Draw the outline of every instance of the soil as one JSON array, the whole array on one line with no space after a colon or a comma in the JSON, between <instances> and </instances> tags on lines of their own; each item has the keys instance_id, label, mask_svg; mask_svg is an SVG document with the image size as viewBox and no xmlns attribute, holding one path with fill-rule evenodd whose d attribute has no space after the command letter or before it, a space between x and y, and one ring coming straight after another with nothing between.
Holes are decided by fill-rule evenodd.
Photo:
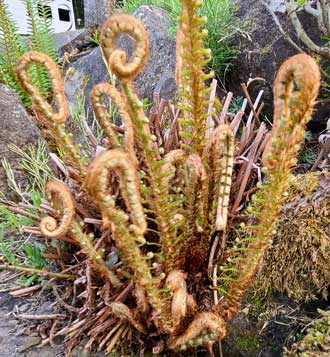
<instances>
[{"instance_id":1,"label":"soil","mask_svg":"<svg viewBox=\"0 0 330 357\"><path fill-rule=\"evenodd\" d=\"M50 301L46 294L35 294L32 296L16 298L10 295L10 291L16 286L17 274L10 272L2 271L0 274L0 357L64 357L64 350L62 345L52 347L49 345L37 348L41 340L38 331L38 324L41 322L21 319L17 315L24 314L32 315L37 314L49 314L52 310L52 301Z\"/></svg>"}]
</instances>

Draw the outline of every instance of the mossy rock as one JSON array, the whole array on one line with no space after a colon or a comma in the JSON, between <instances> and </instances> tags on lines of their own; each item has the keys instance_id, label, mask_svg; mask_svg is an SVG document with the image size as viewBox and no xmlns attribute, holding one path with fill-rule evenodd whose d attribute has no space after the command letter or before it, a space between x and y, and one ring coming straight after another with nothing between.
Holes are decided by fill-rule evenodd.
<instances>
[{"instance_id":1,"label":"mossy rock","mask_svg":"<svg viewBox=\"0 0 330 357\"><path fill-rule=\"evenodd\" d=\"M326 299L328 292L328 288L330 284L330 173L323 173L314 173L292 176L287 196L272 238L273 243L266 254L263 264L263 269L255 286L257 293L261 296L266 296L275 291L283 292L293 299L298 302L309 301L321 296Z\"/></svg>"}]
</instances>

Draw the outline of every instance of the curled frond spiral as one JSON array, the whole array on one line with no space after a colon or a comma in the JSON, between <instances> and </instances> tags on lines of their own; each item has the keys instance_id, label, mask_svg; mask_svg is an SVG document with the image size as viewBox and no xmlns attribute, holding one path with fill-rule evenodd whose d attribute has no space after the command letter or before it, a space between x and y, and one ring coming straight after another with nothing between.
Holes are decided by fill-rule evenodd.
<instances>
[{"instance_id":1,"label":"curled frond spiral","mask_svg":"<svg viewBox=\"0 0 330 357\"><path fill-rule=\"evenodd\" d=\"M43 53L35 51L29 51L20 57L18 61L16 70L17 72L20 84L23 88L31 97L45 118L51 123L63 123L66 121L68 114L68 107L64 92L64 88L62 80L61 74L55 62L47 55ZM39 64L45 67L51 80L54 97L56 104L56 109L53 109L52 105L43 97L40 91L32 82L32 78L29 72L29 67L34 64Z\"/></svg>"},{"instance_id":2,"label":"curled frond spiral","mask_svg":"<svg viewBox=\"0 0 330 357\"><path fill-rule=\"evenodd\" d=\"M108 212L115 210L115 202L112 196L108 191L109 171L112 170L119 175L121 192L129 211L132 222L134 226L134 230L140 235L144 234L147 226L141 201L137 175L130 158L129 154L120 149L114 149L100 153L90 166L86 181L86 185L89 190L91 196L97 199L104 218L106 219Z\"/></svg>"},{"instance_id":3,"label":"curled frond spiral","mask_svg":"<svg viewBox=\"0 0 330 357\"><path fill-rule=\"evenodd\" d=\"M285 158L290 150L294 149L295 153L299 149L292 144L300 140L304 134L305 126L310 119L319 89L320 83L320 73L318 65L313 58L305 54L299 54L290 58L281 66L274 83L274 123L271 140L266 149L263 156L265 166L270 169L275 165L274 159L278 161L278 156L286 164ZM284 133L283 131L281 140L278 139L279 134L282 130L283 125L288 128ZM291 167L295 162L290 162Z\"/></svg>"},{"instance_id":4,"label":"curled frond spiral","mask_svg":"<svg viewBox=\"0 0 330 357\"><path fill-rule=\"evenodd\" d=\"M40 224L40 228L41 232L45 237L52 238L57 238L62 236L66 234L71 227L75 212L73 201L72 197L70 192L65 184L56 180L52 180L47 182L45 189L46 194L48 198L53 205L55 209L60 211L61 217L59 225L56 220L52 217L48 216L43 218Z\"/></svg>"},{"instance_id":5,"label":"curled frond spiral","mask_svg":"<svg viewBox=\"0 0 330 357\"><path fill-rule=\"evenodd\" d=\"M77 174L69 173L82 185L86 172L84 160L79 153L80 145L73 145L71 132L68 135L65 131L65 124L68 114L68 107L64 92L64 87L61 74L56 64L50 57L43 53L34 51L29 51L20 57L17 63L17 72L20 84L28 93L31 97L36 110L40 114L39 118L51 133L55 142L64 153L66 160L72 168L74 168ZM45 66L52 84L53 96L55 101L54 108L42 95L39 88L34 85L29 71L30 67L35 64Z\"/></svg>"},{"instance_id":6,"label":"curled frond spiral","mask_svg":"<svg viewBox=\"0 0 330 357\"><path fill-rule=\"evenodd\" d=\"M142 23L133 17L125 14L117 14L110 17L104 24L101 32L100 41L105 57L108 62L113 73L120 79L129 81L135 78L142 69L147 61L149 50L149 36ZM126 53L122 50L116 48L116 37L121 34L126 33L131 36L132 36L135 41L134 50L130 62L126 62L127 58Z\"/></svg>"}]
</instances>

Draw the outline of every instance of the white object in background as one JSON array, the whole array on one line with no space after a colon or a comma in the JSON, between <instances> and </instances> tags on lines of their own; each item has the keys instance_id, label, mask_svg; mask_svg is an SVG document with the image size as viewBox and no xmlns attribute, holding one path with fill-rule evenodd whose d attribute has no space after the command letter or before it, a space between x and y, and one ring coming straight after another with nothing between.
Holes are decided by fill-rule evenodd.
<instances>
[{"instance_id":1,"label":"white object in background","mask_svg":"<svg viewBox=\"0 0 330 357\"><path fill-rule=\"evenodd\" d=\"M47 13L49 13L49 20L51 24L51 27L54 33L58 33L68 31L75 30L75 21L72 0L44 0L43 3L46 8ZM31 34L28 24L28 15L25 4L25 0L3 0L8 9L10 14L16 25L18 34L26 35ZM38 0L30 0L34 3L41 7Z\"/></svg>"}]
</instances>

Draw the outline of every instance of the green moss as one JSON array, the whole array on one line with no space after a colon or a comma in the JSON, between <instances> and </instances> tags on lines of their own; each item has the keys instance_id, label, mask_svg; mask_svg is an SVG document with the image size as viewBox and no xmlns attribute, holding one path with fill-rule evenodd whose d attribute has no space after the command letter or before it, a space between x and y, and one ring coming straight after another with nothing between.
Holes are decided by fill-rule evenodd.
<instances>
[{"instance_id":1,"label":"green moss","mask_svg":"<svg viewBox=\"0 0 330 357\"><path fill-rule=\"evenodd\" d=\"M250 331L246 331L236 337L236 339L238 347L241 351L242 352L248 356L252 356L257 352L260 347L260 341L257 335L253 333Z\"/></svg>"},{"instance_id":2,"label":"green moss","mask_svg":"<svg viewBox=\"0 0 330 357\"><path fill-rule=\"evenodd\" d=\"M263 268L256 285L257 294L262 297L268 295L273 291L285 292L290 297L299 302L312 300L321 295L325 298L327 297L330 278L330 246L329 242L330 232L330 208L329 189L324 189L319 185L319 181L323 181L323 185L330 182L330 176L326 172L321 178L320 173L309 173L292 177L284 206L272 238L273 242L266 255Z\"/></svg>"}]
</instances>

